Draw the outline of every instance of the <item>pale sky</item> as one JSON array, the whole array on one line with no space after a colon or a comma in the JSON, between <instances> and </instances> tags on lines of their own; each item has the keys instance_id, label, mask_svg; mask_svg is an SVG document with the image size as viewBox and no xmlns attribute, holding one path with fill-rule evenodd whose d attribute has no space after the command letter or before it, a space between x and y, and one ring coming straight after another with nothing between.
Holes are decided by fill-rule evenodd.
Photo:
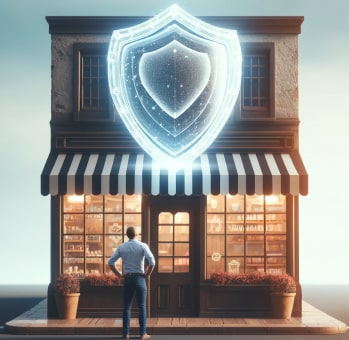
<instances>
[{"instance_id":1,"label":"pale sky","mask_svg":"<svg viewBox=\"0 0 349 340\"><path fill-rule=\"evenodd\" d=\"M45 16L70 15L102 16L138 15L153 16L171 5L174 1L162 0L113 0L0 0L0 106L1 122L0 148L1 152L0 179L1 187L0 210L0 284L49 284L50 266L50 198L40 196L40 174L49 152L50 142L50 37ZM349 225L347 196L349 192L348 169L349 144L347 128L349 121L349 0L336 0L321 3L317 0L217 0L213 1L179 0L177 4L194 16L218 15L245 16L305 16L299 41L300 151L309 174L309 195L300 198L300 283L339 284L349 284L348 262L349 258Z\"/></svg>"}]
</instances>

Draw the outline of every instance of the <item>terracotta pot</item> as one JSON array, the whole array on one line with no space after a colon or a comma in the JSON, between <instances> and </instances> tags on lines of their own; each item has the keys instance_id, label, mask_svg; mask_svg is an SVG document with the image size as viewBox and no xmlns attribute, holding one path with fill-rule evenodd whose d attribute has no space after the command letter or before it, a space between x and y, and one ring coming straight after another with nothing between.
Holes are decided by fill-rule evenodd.
<instances>
[{"instance_id":1,"label":"terracotta pot","mask_svg":"<svg viewBox=\"0 0 349 340\"><path fill-rule=\"evenodd\" d=\"M271 296L271 301L273 317L275 318L284 319L290 319L292 315L292 312L296 293L272 293Z\"/></svg>"},{"instance_id":2,"label":"terracotta pot","mask_svg":"<svg viewBox=\"0 0 349 340\"><path fill-rule=\"evenodd\" d=\"M72 294L61 295L57 294L56 297L56 302L58 314L59 318L64 319L76 319L77 312L80 293L70 293Z\"/></svg>"}]
</instances>

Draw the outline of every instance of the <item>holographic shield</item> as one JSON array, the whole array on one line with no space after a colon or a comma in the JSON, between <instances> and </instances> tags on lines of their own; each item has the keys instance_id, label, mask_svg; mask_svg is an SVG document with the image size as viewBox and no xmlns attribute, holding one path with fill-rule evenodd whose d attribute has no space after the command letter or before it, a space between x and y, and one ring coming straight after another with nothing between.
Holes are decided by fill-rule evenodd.
<instances>
[{"instance_id":1,"label":"holographic shield","mask_svg":"<svg viewBox=\"0 0 349 340\"><path fill-rule=\"evenodd\" d=\"M205 151L218 135L227 121L233 109L240 90L241 76L241 51L236 31L215 27L195 18L175 5L158 15L141 24L129 28L114 31L110 42L108 54L108 74L110 91L116 108L130 133L139 144L152 158L161 162L172 160L188 162L192 160Z\"/></svg>"}]
</instances>

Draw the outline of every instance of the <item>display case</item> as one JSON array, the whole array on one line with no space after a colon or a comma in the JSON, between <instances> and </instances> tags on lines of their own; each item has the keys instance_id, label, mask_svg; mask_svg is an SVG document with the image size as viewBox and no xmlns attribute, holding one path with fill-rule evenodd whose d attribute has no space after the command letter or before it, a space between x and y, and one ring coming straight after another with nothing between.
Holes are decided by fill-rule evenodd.
<instances>
[{"instance_id":1,"label":"display case","mask_svg":"<svg viewBox=\"0 0 349 340\"><path fill-rule=\"evenodd\" d=\"M238 195L234 196L208 196L207 201L206 230L206 261L207 265L206 269L207 277L214 271L225 271L234 273L262 271L269 273L282 273L286 271L286 196L261 196L257 195L249 196Z\"/></svg>"},{"instance_id":2,"label":"display case","mask_svg":"<svg viewBox=\"0 0 349 340\"><path fill-rule=\"evenodd\" d=\"M110 257L119 245L127 239L125 234L128 226L133 225L139 234L139 239L141 239L142 230L141 225L142 218L141 203L141 196L137 195L127 196L116 195L116 196L109 195L105 196L101 195L96 196L92 195L66 195L63 196L62 223L62 271L66 273L75 273L81 276L89 274L98 274L110 272L108 261ZM122 263L120 259L116 264L122 273Z\"/></svg>"}]
</instances>

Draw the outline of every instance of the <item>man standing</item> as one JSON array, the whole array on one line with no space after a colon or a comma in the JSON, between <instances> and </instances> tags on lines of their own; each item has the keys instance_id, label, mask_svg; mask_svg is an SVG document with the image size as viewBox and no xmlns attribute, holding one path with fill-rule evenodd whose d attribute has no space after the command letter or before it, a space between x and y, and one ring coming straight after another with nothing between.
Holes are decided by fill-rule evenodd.
<instances>
[{"instance_id":1,"label":"man standing","mask_svg":"<svg viewBox=\"0 0 349 340\"><path fill-rule=\"evenodd\" d=\"M119 278L124 277L124 299L123 322L123 335L124 339L129 339L131 309L134 292L136 295L139 311L139 316L140 334L141 340L149 339L150 337L146 331L146 299L147 291L146 280L150 277L155 265L155 259L148 246L148 245L135 239L136 233L135 228L131 226L127 228L126 233L130 241L124 243L119 246L110 258L108 262L110 268ZM122 258L123 268L123 275L119 272L114 263L120 258ZM148 266L144 269L144 259L148 260Z\"/></svg>"}]
</instances>

